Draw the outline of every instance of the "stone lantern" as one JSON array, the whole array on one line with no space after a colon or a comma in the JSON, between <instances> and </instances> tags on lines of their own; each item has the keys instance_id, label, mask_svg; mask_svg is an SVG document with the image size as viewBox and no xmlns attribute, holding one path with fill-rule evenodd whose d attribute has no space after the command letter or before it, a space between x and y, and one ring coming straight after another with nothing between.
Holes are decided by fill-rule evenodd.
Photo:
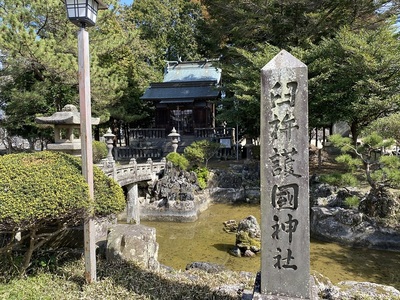
<instances>
[{"instance_id":1,"label":"stone lantern","mask_svg":"<svg viewBox=\"0 0 400 300\"><path fill-rule=\"evenodd\" d=\"M80 115L77 108L73 105L70 104L63 107L62 111L54 113L51 117L36 117L35 121L39 124L48 125L54 126L54 144L47 144L47 149L54 151L59 151L78 156L82 155L81 154L80 127ZM98 125L100 120L99 118L91 118L91 125Z\"/></svg>"},{"instance_id":2,"label":"stone lantern","mask_svg":"<svg viewBox=\"0 0 400 300\"><path fill-rule=\"evenodd\" d=\"M107 131L104 135L104 137L106 141L108 152L107 156L107 160L110 162L113 162L114 160L112 153L113 146L114 140L115 135L113 134L110 128L109 127Z\"/></svg>"},{"instance_id":3,"label":"stone lantern","mask_svg":"<svg viewBox=\"0 0 400 300\"><path fill-rule=\"evenodd\" d=\"M171 138L172 148L173 148L173 152L177 152L178 144L180 135L176 130L174 126L171 132L171 133L167 136Z\"/></svg>"}]
</instances>

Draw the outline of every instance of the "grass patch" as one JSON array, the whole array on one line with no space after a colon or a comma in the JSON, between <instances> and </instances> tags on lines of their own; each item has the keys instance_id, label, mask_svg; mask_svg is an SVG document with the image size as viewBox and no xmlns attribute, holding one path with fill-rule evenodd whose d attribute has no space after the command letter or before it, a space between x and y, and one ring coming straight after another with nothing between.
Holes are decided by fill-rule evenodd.
<instances>
[{"instance_id":1,"label":"grass patch","mask_svg":"<svg viewBox=\"0 0 400 300\"><path fill-rule=\"evenodd\" d=\"M226 271L219 273L210 274L203 271L194 269L183 272L179 271L171 271L164 269L158 273L143 269L133 263L129 263L121 261L111 263L99 258L97 262L97 282L90 284L86 284L84 278L84 263L83 259L67 261L55 271L37 272L33 275L22 278L13 278L8 282L0 283L0 299L85 299L119 299L166 299L224 299L231 300L241 298L237 295L221 291L218 287L226 285L239 285L243 288L251 289L253 284L254 276L245 277L238 272Z\"/></svg>"}]
</instances>

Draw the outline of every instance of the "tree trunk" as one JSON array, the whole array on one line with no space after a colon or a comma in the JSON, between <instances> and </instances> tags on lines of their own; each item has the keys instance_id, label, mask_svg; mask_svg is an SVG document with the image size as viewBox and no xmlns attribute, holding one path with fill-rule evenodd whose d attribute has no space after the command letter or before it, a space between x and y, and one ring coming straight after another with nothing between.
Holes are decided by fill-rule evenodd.
<instances>
[{"instance_id":1,"label":"tree trunk","mask_svg":"<svg viewBox=\"0 0 400 300\"><path fill-rule=\"evenodd\" d=\"M352 122L351 125L351 132L354 145L357 145L358 133L358 123L356 122Z\"/></svg>"},{"instance_id":2,"label":"tree trunk","mask_svg":"<svg viewBox=\"0 0 400 300\"><path fill-rule=\"evenodd\" d=\"M35 245L36 235L37 228L36 227L30 230L30 237L29 246L26 252L25 253L23 263L20 269L20 275L24 275L26 271L30 264L33 253L35 249Z\"/></svg>"}]
</instances>

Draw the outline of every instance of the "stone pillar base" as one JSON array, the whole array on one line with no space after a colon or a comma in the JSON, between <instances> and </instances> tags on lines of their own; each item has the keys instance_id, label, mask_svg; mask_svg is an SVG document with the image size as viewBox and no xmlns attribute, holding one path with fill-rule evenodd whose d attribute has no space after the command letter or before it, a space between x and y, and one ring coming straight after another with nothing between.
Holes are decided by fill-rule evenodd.
<instances>
[{"instance_id":1,"label":"stone pillar base","mask_svg":"<svg viewBox=\"0 0 400 300\"><path fill-rule=\"evenodd\" d=\"M261 294L260 288L261 286L261 272L258 272L256 278L254 287L252 300L295 300L304 299L304 298L291 297L278 295L271 295ZM317 287L316 287L314 279L311 275L310 278L310 297L305 299L316 300L319 300Z\"/></svg>"}]
</instances>

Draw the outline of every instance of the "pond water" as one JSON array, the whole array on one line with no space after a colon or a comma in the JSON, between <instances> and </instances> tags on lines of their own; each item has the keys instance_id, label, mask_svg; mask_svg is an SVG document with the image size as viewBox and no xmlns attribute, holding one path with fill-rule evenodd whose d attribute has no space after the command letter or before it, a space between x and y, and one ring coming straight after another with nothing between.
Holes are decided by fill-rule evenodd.
<instances>
[{"instance_id":1,"label":"pond water","mask_svg":"<svg viewBox=\"0 0 400 300\"><path fill-rule=\"evenodd\" d=\"M229 254L228 250L234 246L236 235L227 233L223 229L223 222L232 219L238 222L250 215L255 216L260 223L260 205L240 204L213 204L199 216L198 221L191 223L159 222L142 221L141 224L156 228L158 242L160 246L158 259L160 263L172 267L177 270L184 270L187 264L196 261L205 261L225 265L227 269L238 271L247 271L255 273L260 270L260 255L253 258L238 258ZM365 281L395 286L394 287L400 290L400 253L344 247L334 243L328 243L315 240L311 240L310 253L310 268L329 278L335 284L343 280Z\"/></svg>"}]
</instances>

